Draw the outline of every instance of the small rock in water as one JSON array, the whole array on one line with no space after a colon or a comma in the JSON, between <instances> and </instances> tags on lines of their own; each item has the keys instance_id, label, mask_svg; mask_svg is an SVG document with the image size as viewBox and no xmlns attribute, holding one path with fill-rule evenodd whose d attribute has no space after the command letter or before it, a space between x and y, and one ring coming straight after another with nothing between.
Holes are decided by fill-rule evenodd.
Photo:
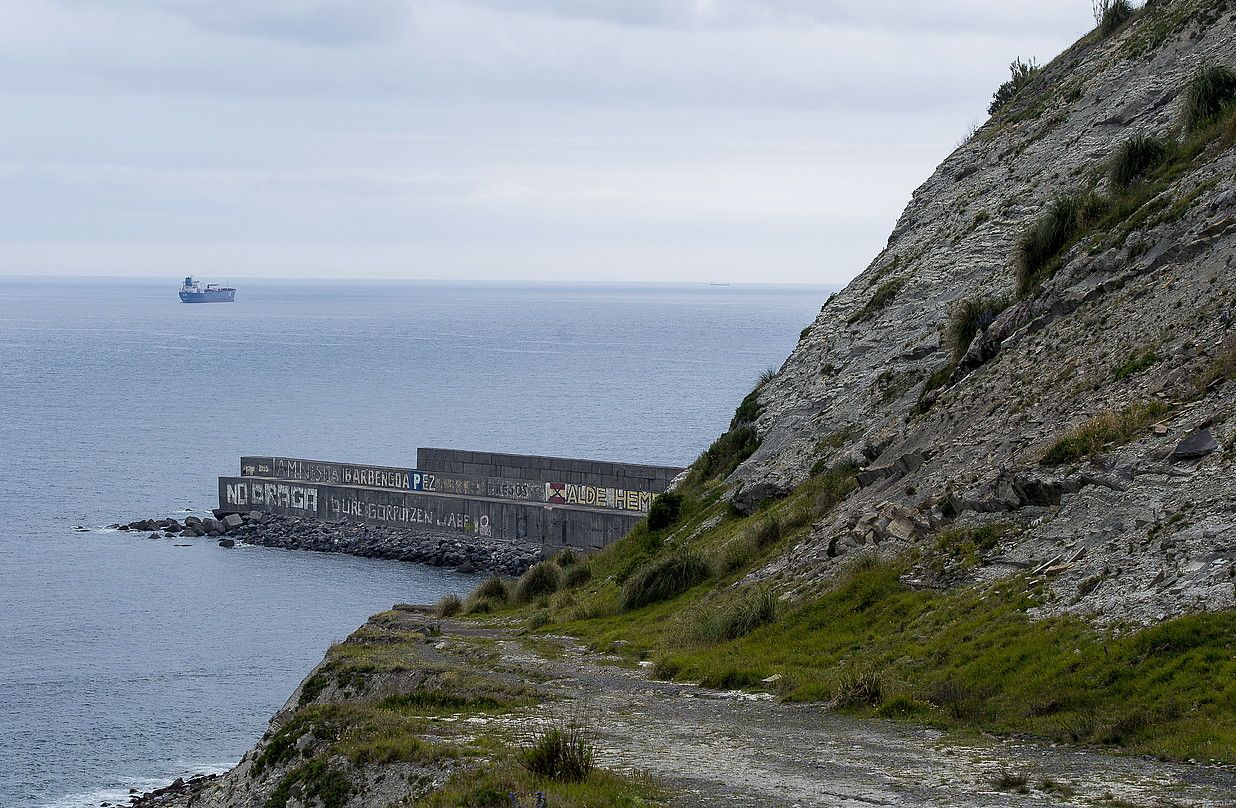
<instances>
[{"instance_id":1,"label":"small rock in water","mask_svg":"<svg viewBox=\"0 0 1236 808\"><path fill-rule=\"evenodd\" d=\"M230 538L221 538L218 543L219 546L225 548L231 548L235 546L235 541Z\"/></svg>"}]
</instances>

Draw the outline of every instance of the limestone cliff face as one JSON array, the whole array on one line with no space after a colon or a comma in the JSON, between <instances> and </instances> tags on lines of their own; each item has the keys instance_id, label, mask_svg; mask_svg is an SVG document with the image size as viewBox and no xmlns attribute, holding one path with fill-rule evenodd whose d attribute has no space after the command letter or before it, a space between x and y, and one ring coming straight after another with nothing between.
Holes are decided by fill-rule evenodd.
<instances>
[{"instance_id":1,"label":"limestone cliff face","mask_svg":"<svg viewBox=\"0 0 1236 808\"><path fill-rule=\"evenodd\" d=\"M1236 435L1236 384L1205 375L1225 350L1236 275L1236 156L1230 127L1158 181L1122 195L1110 188L1105 169L1122 142L1138 133L1181 142L1184 90L1200 68L1236 64L1236 4L1180 0L1151 4L1113 35L1090 34L1051 63L917 189L882 252L848 287L828 301L774 379L759 390L758 449L731 477L734 501L745 507L799 483L822 466L851 461L863 467L861 488L772 569L796 580L818 579L855 547L878 544L894 552L929 541L946 527L1000 520L1010 534L971 577L996 576L1027 569L1047 575L1057 599L1044 610L1070 609L1108 620L1153 621L1188 610L1232 608L1236 555L1236 487L1228 445ZM1014 293L1018 242L1056 193L1092 189L1115 209L1064 252L1054 275L998 316L958 362L943 336L951 314L965 301ZM1068 429L1134 405L1147 412L1128 443L1070 463L1044 466L1041 455ZM1200 457L1170 456L1181 440L1203 428L1221 447Z\"/></svg>"}]
</instances>

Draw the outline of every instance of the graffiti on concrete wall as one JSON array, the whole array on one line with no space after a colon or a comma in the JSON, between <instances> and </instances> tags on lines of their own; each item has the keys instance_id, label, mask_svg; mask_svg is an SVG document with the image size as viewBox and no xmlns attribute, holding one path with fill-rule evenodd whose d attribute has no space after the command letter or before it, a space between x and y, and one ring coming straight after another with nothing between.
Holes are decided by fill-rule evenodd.
<instances>
[{"instance_id":1,"label":"graffiti on concrete wall","mask_svg":"<svg viewBox=\"0 0 1236 808\"><path fill-rule=\"evenodd\" d=\"M465 496L474 496L539 502L544 501L544 485L538 482L446 475L417 471L412 471L410 490Z\"/></svg>"},{"instance_id":2,"label":"graffiti on concrete wall","mask_svg":"<svg viewBox=\"0 0 1236 808\"><path fill-rule=\"evenodd\" d=\"M255 482L246 482L230 483L226 485L225 496L225 504L229 506L246 507L265 506L316 513L318 506L318 491L316 487L274 482Z\"/></svg>"},{"instance_id":3,"label":"graffiti on concrete wall","mask_svg":"<svg viewBox=\"0 0 1236 808\"><path fill-rule=\"evenodd\" d=\"M378 522L394 523L406 526L421 525L472 533L487 537L492 535L491 516L484 514L475 517L463 512L448 511L443 512L397 503L385 503L371 502L351 496L330 496L327 507L328 517L338 519L356 519Z\"/></svg>"},{"instance_id":4,"label":"graffiti on concrete wall","mask_svg":"<svg viewBox=\"0 0 1236 808\"><path fill-rule=\"evenodd\" d=\"M546 501L555 504L563 504L631 511L645 512L649 510L654 495L650 492L637 491L570 483L545 483Z\"/></svg>"}]
</instances>

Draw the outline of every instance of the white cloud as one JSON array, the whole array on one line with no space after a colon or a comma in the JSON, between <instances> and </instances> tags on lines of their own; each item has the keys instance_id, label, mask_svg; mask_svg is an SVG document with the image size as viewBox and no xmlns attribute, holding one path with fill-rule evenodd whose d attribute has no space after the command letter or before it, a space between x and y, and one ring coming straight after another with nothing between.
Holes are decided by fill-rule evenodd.
<instances>
[{"instance_id":1,"label":"white cloud","mask_svg":"<svg viewBox=\"0 0 1236 808\"><path fill-rule=\"evenodd\" d=\"M167 245L215 256L251 249L261 260L235 262L260 274L334 271L331 257L351 253L376 262L361 274L424 273L530 277L631 262L630 272L656 278L759 274L761 278L838 281L854 273L878 250L908 195L981 112L1013 55L1049 57L1088 25L1089 7L1073 0L1027 4L870 2L863 4L800 0L453 0L317 0L241 3L234 0L13 0L0 7L0 97L8 112L0 146L0 272L71 270L81 249L100 270L164 271Z\"/></svg>"}]
</instances>

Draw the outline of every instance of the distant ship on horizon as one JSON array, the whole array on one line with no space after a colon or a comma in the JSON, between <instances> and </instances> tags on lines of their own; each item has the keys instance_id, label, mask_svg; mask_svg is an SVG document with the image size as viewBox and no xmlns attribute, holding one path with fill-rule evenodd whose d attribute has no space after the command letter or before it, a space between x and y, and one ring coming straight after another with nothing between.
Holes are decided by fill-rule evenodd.
<instances>
[{"instance_id":1,"label":"distant ship on horizon","mask_svg":"<svg viewBox=\"0 0 1236 808\"><path fill-rule=\"evenodd\" d=\"M179 291L179 297L182 302L191 303L234 302L236 289L232 287L222 286L215 284L207 284L203 286L191 276L186 276Z\"/></svg>"}]
</instances>

